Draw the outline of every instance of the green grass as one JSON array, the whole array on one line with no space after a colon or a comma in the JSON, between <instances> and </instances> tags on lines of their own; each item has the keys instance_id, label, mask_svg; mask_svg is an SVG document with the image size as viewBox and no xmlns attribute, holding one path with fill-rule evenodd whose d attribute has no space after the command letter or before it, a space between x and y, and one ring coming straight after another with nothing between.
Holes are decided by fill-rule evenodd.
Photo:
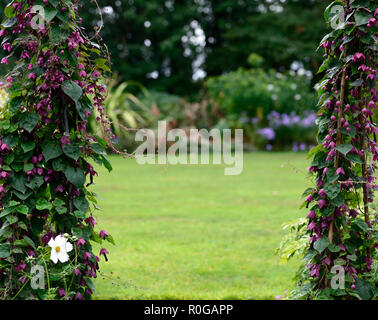
<instances>
[{"instance_id":1,"label":"green grass","mask_svg":"<svg viewBox=\"0 0 378 320\"><path fill-rule=\"evenodd\" d=\"M97 211L96 217L101 228L111 232L116 242L116 246L106 245L110 253L108 262L101 261L101 269L108 276L121 278L113 283L109 278L96 280L98 299L271 299L293 286L292 279L297 267L296 262L282 264L274 252L283 234L282 223L300 217L305 212L298 210L300 202L299 197L309 184L305 179L305 169L308 163L304 154L282 153L252 153L244 155L244 172L239 176L223 176L223 166L178 166L138 165L135 161L112 157L114 171L109 174L102 169L93 189L101 196L100 205L104 211ZM303 171L298 173L293 166Z\"/></svg>"}]
</instances>

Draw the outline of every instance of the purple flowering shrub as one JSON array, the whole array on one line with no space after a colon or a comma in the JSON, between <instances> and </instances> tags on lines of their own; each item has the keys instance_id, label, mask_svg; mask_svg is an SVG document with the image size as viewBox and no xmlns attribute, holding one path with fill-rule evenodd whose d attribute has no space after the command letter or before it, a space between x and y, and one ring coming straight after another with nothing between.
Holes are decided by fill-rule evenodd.
<instances>
[{"instance_id":1,"label":"purple flowering shrub","mask_svg":"<svg viewBox=\"0 0 378 320\"><path fill-rule=\"evenodd\" d=\"M268 126L263 128L257 129L257 136L255 140L256 145L261 149L272 150L291 150L295 152L309 150L314 146L315 142L314 136L315 136L317 130L315 122L315 113L311 112L304 112L303 117L293 112L289 114L280 114L274 110L267 117ZM260 125L258 121L256 125Z\"/></svg>"},{"instance_id":2,"label":"purple flowering shrub","mask_svg":"<svg viewBox=\"0 0 378 320\"><path fill-rule=\"evenodd\" d=\"M103 230L97 231L96 222L93 215L97 207L97 195L88 189L97 174L92 163L103 165L110 171L111 167L105 151L113 137L103 107L106 91L102 83L105 75L110 71L108 55L97 34L92 38L87 37L80 25L81 19L78 15L79 0L68 1L46 0L19 0L10 2L5 9L5 17L0 30L2 49L7 53L1 62L8 65L10 71L5 77L9 100L1 112L0 131L0 299L89 299L94 292L93 279L97 277L101 255L107 260L108 251L104 248L97 252L93 251L92 243L114 242L109 233ZM87 130L88 117L96 110L99 114L97 121L108 134L104 139L89 134ZM33 23L38 18L32 5L43 5L45 18L43 27L36 28ZM37 265L43 268L45 285L36 285L33 270Z\"/></svg>"},{"instance_id":3,"label":"purple flowering shrub","mask_svg":"<svg viewBox=\"0 0 378 320\"><path fill-rule=\"evenodd\" d=\"M333 5L343 5L345 21L323 39L320 46L325 50L326 58L319 71L326 74L317 86L319 95L317 122L319 130L317 138L319 144L309 152L312 162L308 170L314 181L314 186L306 190L303 195L305 199L302 207L308 208L307 220L299 238L309 238L303 259L304 263L297 274L298 285L290 297L297 299L377 299L377 239L378 235L377 220L377 207L374 201L374 194L377 188L375 171L378 157L377 136L378 130L373 118L377 111L378 92L376 86L377 52L374 37L378 31L376 18L378 11L375 1L338 1L332 2L325 12L325 17L328 22L335 21Z\"/></svg>"}]
</instances>

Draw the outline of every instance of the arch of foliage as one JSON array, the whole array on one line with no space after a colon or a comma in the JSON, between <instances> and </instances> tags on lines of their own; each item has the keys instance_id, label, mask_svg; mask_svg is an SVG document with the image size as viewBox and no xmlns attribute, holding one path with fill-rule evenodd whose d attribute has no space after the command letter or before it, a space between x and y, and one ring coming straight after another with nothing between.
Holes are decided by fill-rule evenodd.
<instances>
[{"instance_id":1,"label":"arch of foliage","mask_svg":"<svg viewBox=\"0 0 378 320\"><path fill-rule=\"evenodd\" d=\"M78 12L79 0L12 0L5 8L6 19L2 22L0 32L1 46L8 54L1 62L12 68L6 77L6 84L9 97L8 103L1 112L0 133L0 299L89 299L94 292L92 279L96 278L101 255L107 260L108 251L104 248L98 253L93 251L92 244L107 241L114 243L112 238L106 231L97 229L93 213L97 208L96 194L88 190L96 173L90 162L103 165L110 171L111 167L105 151L112 138L110 125L102 110L106 92L103 82L105 76L110 70L110 63L107 52L97 34L91 40L84 32ZM98 114L97 121L108 134L104 140L87 132L87 119L92 114ZM31 271L37 265L42 266L45 273L45 286L31 286L33 279ZM44 18L42 28L38 23L42 21L33 8L37 5L44 7ZM69 258L51 261L53 249L58 254L67 251ZM52 240L60 235L64 241L53 246Z\"/></svg>"},{"instance_id":2,"label":"arch of foliage","mask_svg":"<svg viewBox=\"0 0 378 320\"><path fill-rule=\"evenodd\" d=\"M305 201L302 207L310 208L304 228L305 238L309 240L304 251L305 263L297 273L298 285L292 294L292 298L321 299L372 299L377 297L377 236L377 207L374 203L374 193L377 188L375 172L378 157L377 136L377 127L373 120L376 112L378 97L376 85L377 49L376 45L377 25L376 17L378 13L376 1L359 0L334 1L325 11L325 20L336 27L321 42L320 46L325 52L325 60L318 72L325 72L325 76L317 86L319 97L317 119L319 144L308 155L313 158L309 171L315 185L304 192ZM345 282L341 281L344 275Z\"/></svg>"}]
</instances>

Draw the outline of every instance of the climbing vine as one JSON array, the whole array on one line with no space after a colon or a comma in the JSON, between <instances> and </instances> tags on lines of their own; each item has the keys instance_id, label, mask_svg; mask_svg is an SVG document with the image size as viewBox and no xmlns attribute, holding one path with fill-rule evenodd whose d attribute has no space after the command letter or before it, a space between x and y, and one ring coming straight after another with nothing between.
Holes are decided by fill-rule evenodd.
<instances>
[{"instance_id":1,"label":"climbing vine","mask_svg":"<svg viewBox=\"0 0 378 320\"><path fill-rule=\"evenodd\" d=\"M376 87L377 51L376 43L378 10L375 1L361 0L338 0L329 5L325 12L325 20L335 27L333 31L324 37L319 47L325 51L325 59L319 71L326 74L317 86L319 97L317 118L318 132L318 145L311 150L309 156L313 159L308 171L314 182L314 187L307 189L303 196L305 200L302 206L309 209L304 236L308 241L304 256L304 264L297 273L298 285L292 294L292 298L319 299L371 299L377 297L377 208L374 202L374 193L377 188L375 172L378 155L377 142L376 138L378 130L373 118L377 106L378 92Z\"/></svg>"},{"instance_id":2,"label":"climbing vine","mask_svg":"<svg viewBox=\"0 0 378 320\"><path fill-rule=\"evenodd\" d=\"M93 167L94 163L104 165L110 172L111 168L106 152L113 138L109 123L103 109L106 92L104 80L110 71L110 62L106 48L102 43L97 31L92 38L88 37L81 26L81 19L78 14L79 0L12 0L5 9L5 18L1 25L0 33L1 47L7 53L0 63L8 65L10 71L4 78L9 100L1 111L0 132L0 299L89 299L95 291L92 280L98 274L100 257L107 259L108 251L104 248L94 253L93 243L114 242L108 232L98 229L93 214L97 208L97 195L88 188L97 174ZM90 134L87 129L88 118L96 113L98 123L108 134L104 139ZM40 270L38 274L32 270Z\"/></svg>"}]
</instances>

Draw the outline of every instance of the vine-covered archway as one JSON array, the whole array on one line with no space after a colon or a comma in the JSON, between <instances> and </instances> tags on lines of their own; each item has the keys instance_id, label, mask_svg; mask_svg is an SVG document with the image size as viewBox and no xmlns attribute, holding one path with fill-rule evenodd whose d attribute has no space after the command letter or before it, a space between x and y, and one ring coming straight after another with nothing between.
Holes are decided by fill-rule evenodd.
<instances>
[{"instance_id":1,"label":"vine-covered archway","mask_svg":"<svg viewBox=\"0 0 378 320\"><path fill-rule=\"evenodd\" d=\"M84 32L78 12L79 0L14 0L9 2L0 31L1 47L8 54L0 61L11 69L5 78L9 101L1 112L0 127L0 299L89 299L94 292L93 278L97 277L100 257L107 259L108 251L104 248L94 253L92 243L114 242L109 234L97 226L93 214L97 207L97 195L88 189L96 173L92 164L100 164L112 170L105 150L112 147L113 136L103 106L106 93L104 80L110 69L108 53L97 32L91 39ZM372 267L377 254L377 212L374 202L375 172L378 150L376 142L377 128L373 120L378 98L376 87L376 11L374 0L336 0L327 9L324 16L334 29L320 42L325 54L325 60L319 71L326 74L319 84L318 145L309 154L314 158L308 172L314 178L314 186L305 191L303 207L309 208L306 226L310 241L306 248L305 263L298 273L298 286L293 293L292 298L323 299L370 299L376 296L376 270ZM103 139L88 132L88 117L95 114L107 137Z\"/></svg>"}]
</instances>

